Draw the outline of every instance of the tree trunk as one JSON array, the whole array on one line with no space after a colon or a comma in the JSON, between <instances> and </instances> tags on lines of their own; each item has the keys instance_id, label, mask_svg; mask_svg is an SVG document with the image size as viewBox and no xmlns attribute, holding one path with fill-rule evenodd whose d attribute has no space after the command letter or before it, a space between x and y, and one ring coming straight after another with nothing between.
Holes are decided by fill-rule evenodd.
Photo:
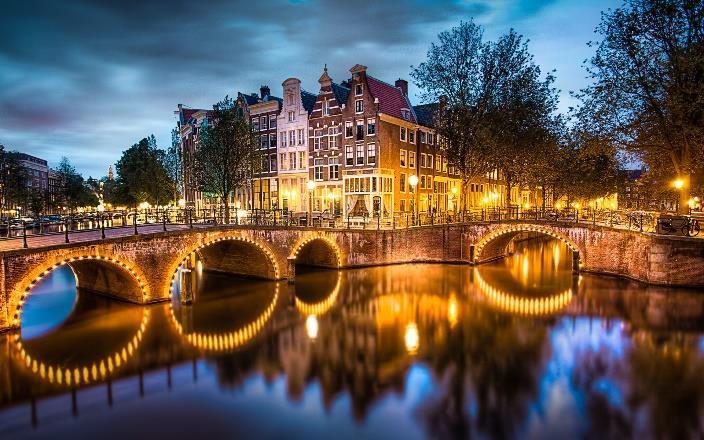
<instances>
[{"instance_id":1,"label":"tree trunk","mask_svg":"<svg viewBox=\"0 0 704 440\"><path fill-rule=\"evenodd\" d=\"M225 216L224 220L225 224L229 224L230 222L229 200L229 194L226 194L224 198L224 202Z\"/></svg>"},{"instance_id":2,"label":"tree trunk","mask_svg":"<svg viewBox=\"0 0 704 440\"><path fill-rule=\"evenodd\" d=\"M506 174L506 180L505 178L506 184L506 207L509 208L511 207L511 190L512 188L510 175Z\"/></svg>"},{"instance_id":3,"label":"tree trunk","mask_svg":"<svg viewBox=\"0 0 704 440\"><path fill-rule=\"evenodd\" d=\"M685 215L689 214L690 207L689 205L691 186L691 174L687 174L678 178L682 181L682 187L679 189L677 189L678 193L678 214Z\"/></svg>"}]
</instances>

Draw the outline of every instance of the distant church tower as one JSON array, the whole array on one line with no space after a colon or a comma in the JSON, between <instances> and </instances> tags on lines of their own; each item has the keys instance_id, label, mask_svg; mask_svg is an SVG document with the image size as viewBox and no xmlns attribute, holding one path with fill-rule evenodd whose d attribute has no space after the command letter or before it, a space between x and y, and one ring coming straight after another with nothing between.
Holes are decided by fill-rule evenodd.
<instances>
[{"instance_id":1,"label":"distant church tower","mask_svg":"<svg viewBox=\"0 0 704 440\"><path fill-rule=\"evenodd\" d=\"M110 165L108 171L107 178L110 182L111 181L113 180L113 172L112 165Z\"/></svg>"}]
</instances>

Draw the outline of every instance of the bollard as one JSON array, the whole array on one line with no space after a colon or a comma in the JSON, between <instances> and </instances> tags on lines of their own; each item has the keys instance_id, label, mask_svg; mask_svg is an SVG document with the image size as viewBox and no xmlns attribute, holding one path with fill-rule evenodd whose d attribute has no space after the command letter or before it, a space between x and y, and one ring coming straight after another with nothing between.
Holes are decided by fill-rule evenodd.
<instances>
[{"instance_id":1,"label":"bollard","mask_svg":"<svg viewBox=\"0 0 704 440\"><path fill-rule=\"evenodd\" d=\"M99 216L101 231L101 239L105 239L105 230L104 226L105 220L103 215L101 215Z\"/></svg>"},{"instance_id":2,"label":"bollard","mask_svg":"<svg viewBox=\"0 0 704 440\"><path fill-rule=\"evenodd\" d=\"M640 232L643 232L643 215L641 212L640 217Z\"/></svg>"},{"instance_id":3,"label":"bollard","mask_svg":"<svg viewBox=\"0 0 704 440\"><path fill-rule=\"evenodd\" d=\"M27 234L26 230L27 230L25 221L22 222L23 226L23 248L28 248L27 238Z\"/></svg>"},{"instance_id":4,"label":"bollard","mask_svg":"<svg viewBox=\"0 0 704 440\"><path fill-rule=\"evenodd\" d=\"M163 213L163 231L166 232L167 230L166 224L167 220L167 211L168 210L164 209L162 215Z\"/></svg>"},{"instance_id":5,"label":"bollard","mask_svg":"<svg viewBox=\"0 0 704 440\"><path fill-rule=\"evenodd\" d=\"M188 218L189 228L192 229L193 227L193 221L192 214L192 210L189 209L187 212L188 212Z\"/></svg>"},{"instance_id":6,"label":"bollard","mask_svg":"<svg viewBox=\"0 0 704 440\"><path fill-rule=\"evenodd\" d=\"M69 220L66 220L64 225L65 239L65 243L69 243L69 228L70 224Z\"/></svg>"},{"instance_id":7,"label":"bollard","mask_svg":"<svg viewBox=\"0 0 704 440\"><path fill-rule=\"evenodd\" d=\"M137 222L137 213L135 210L135 212L133 215L133 221L134 235L138 235Z\"/></svg>"},{"instance_id":8,"label":"bollard","mask_svg":"<svg viewBox=\"0 0 704 440\"><path fill-rule=\"evenodd\" d=\"M380 228L380 220L381 216L380 213L377 217L377 230L381 229Z\"/></svg>"}]
</instances>

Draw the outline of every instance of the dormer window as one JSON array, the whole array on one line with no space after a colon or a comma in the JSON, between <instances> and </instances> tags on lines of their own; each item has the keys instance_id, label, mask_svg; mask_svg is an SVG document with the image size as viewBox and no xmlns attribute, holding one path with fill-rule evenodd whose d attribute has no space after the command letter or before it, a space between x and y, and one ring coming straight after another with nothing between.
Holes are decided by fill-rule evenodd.
<instances>
[{"instance_id":1,"label":"dormer window","mask_svg":"<svg viewBox=\"0 0 704 440\"><path fill-rule=\"evenodd\" d=\"M324 102L323 100L323 116L328 116L330 115L329 100L325 100Z\"/></svg>"},{"instance_id":2,"label":"dormer window","mask_svg":"<svg viewBox=\"0 0 704 440\"><path fill-rule=\"evenodd\" d=\"M355 87L355 96L359 96L363 95L363 85L361 84L356 84Z\"/></svg>"},{"instance_id":3,"label":"dormer window","mask_svg":"<svg viewBox=\"0 0 704 440\"><path fill-rule=\"evenodd\" d=\"M401 112L403 119L408 120L410 120L410 113L409 109L401 109Z\"/></svg>"}]
</instances>

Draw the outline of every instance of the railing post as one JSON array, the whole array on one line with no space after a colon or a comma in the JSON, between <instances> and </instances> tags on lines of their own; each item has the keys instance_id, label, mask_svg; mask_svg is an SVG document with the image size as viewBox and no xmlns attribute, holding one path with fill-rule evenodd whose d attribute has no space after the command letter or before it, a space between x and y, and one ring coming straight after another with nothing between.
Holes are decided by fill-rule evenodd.
<instances>
[{"instance_id":1,"label":"railing post","mask_svg":"<svg viewBox=\"0 0 704 440\"><path fill-rule=\"evenodd\" d=\"M163 227L163 231L166 232L167 230L166 224L167 222L167 211L165 207L162 213Z\"/></svg>"},{"instance_id":2,"label":"railing post","mask_svg":"<svg viewBox=\"0 0 704 440\"><path fill-rule=\"evenodd\" d=\"M101 214L99 214L100 225L101 231L101 239L105 239L105 230L104 225L105 221L104 220L104 216Z\"/></svg>"},{"instance_id":3,"label":"railing post","mask_svg":"<svg viewBox=\"0 0 704 440\"><path fill-rule=\"evenodd\" d=\"M68 218L65 222L64 226L65 228L64 233L65 231L65 243L69 243L69 231L70 221Z\"/></svg>"},{"instance_id":4,"label":"railing post","mask_svg":"<svg viewBox=\"0 0 704 440\"><path fill-rule=\"evenodd\" d=\"M217 213L217 209L215 208L213 208L213 225L217 225L217 219L216 215Z\"/></svg>"},{"instance_id":5,"label":"railing post","mask_svg":"<svg viewBox=\"0 0 704 440\"><path fill-rule=\"evenodd\" d=\"M347 219L347 229L350 229L350 215L348 212Z\"/></svg>"},{"instance_id":6,"label":"railing post","mask_svg":"<svg viewBox=\"0 0 704 440\"><path fill-rule=\"evenodd\" d=\"M188 209L188 220L189 228L193 229L193 224L192 211L191 209Z\"/></svg>"},{"instance_id":7,"label":"railing post","mask_svg":"<svg viewBox=\"0 0 704 440\"><path fill-rule=\"evenodd\" d=\"M26 225L26 221L23 220L22 222L23 226L23 248L28 248L27 235L26 231L27 231Z\"/></svg>"},{"instance_id":8,"label":"railing post","mask_svg":"<svg viewBox=\"0 0 704 440\"><path fill-rule=\"evenodd\" d=\"M643 215L644 214L640 213L640 228L639 226L640 232L643 232Z\"/></svg>"},{"instance_id":9,"label":"railing post","mask_svg":"<svg viewBox=\"0 0 704 440\"><path fill-rule=\"evenodd\" d=\"M379 215L377 217L377 230L381 229L380 228L380 221L381 215L379 212Z\"/></svg>"},{"instance_id":10,"label":"railing post","mask_svg":"<svg viewBox=\"0 0 704 440\"><path fill-rule=\"evenodd\" d=\"M138 235L137 220L137 211L135 211L133 215L133 221L134 235Z\"/></svg>"}]
</instances>

